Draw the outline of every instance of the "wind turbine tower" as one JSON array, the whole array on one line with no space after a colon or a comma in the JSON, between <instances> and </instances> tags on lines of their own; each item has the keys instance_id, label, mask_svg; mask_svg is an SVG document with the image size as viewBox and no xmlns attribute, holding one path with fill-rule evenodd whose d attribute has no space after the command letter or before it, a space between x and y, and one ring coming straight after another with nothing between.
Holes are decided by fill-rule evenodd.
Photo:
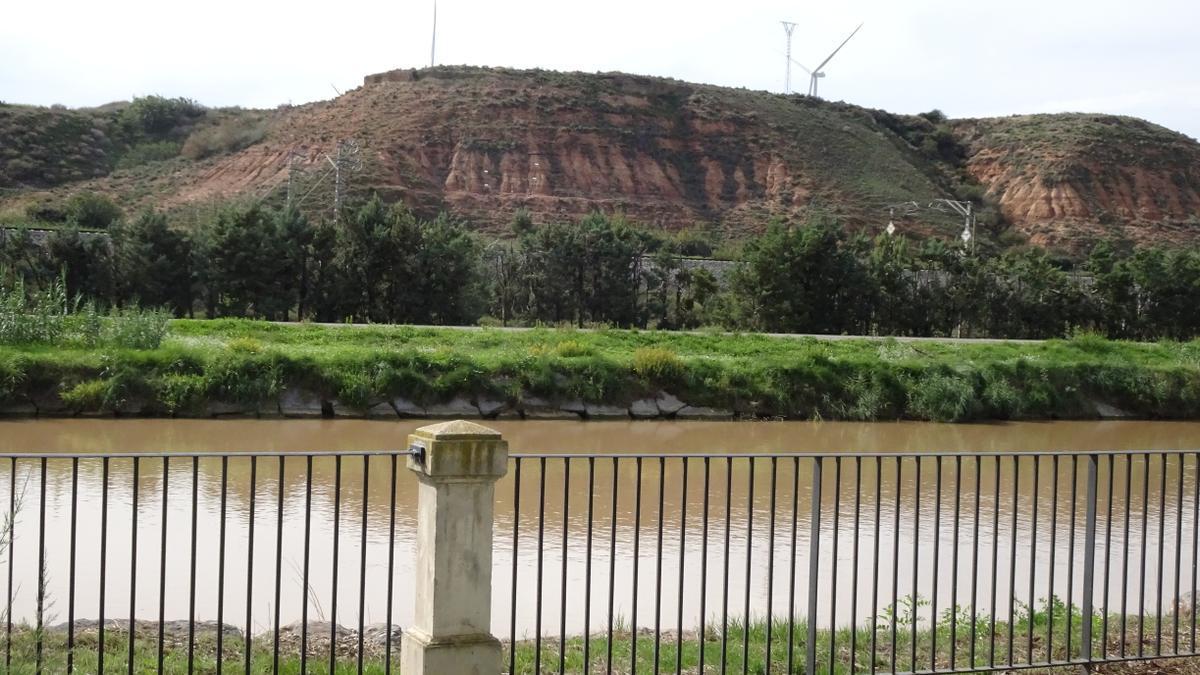
<instances>
[{"instance_id":1,"label":"wind turbine tower","mask_svg":"<svg viewBox=\"0 0 1200 675\"><path fill-rule=\"evenodd\" d=\"M818 83L819 79L825 77L825 73L822 70L862 27L861 22L848 37L823 61L814 69L810 73L810 79L809 96L818 97Z\"/></svg>"},{"instance_id":2,"label":"wind turbine tower","mask_svg":"<svg viewBox=\"0 0 1200 675\"><path fill-rule=\"evenodd\" d=\"M792 40L793 32L797 24L793 22L781 21L786 34L786 66L785 85L784 94L791 94L791 65L793 61L791 54Z\"/></svg>"},{"instance_id":3,"label":"wind turbine tower","mask_svg":"<svg viewBox=\"0 0 1200 675\"><path fill-rule=\"evenodd\" d=\"M434 0L433 5L433 21L431 45L430 68L435 65L436 34L437 28L437 2Z\"/></svg>"}]
</instances>

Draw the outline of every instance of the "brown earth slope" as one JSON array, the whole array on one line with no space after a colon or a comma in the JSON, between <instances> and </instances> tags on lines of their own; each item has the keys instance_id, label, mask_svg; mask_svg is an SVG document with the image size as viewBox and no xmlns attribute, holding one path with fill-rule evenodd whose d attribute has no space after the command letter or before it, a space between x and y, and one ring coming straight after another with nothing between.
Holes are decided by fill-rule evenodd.
<instances>
[{"instance_id":1,"label":"brown earth slope","mask_svg":"<svg viewBox=\"0 0 1200 675\"><path fill-rule=\"evenodd\" d=\"M309 210L327 213L333 195L328 156L344 138L358 141L362 167L346 175L347 192L360 196L374 191L427 212L447 210L489 230L503 230L517 209L526 209L539 221L603 210L671 230L704 223L734 235L763 228L771 217L797 217L812 209L837 215L852 227L879 228L889 204L945 197L981 197L1003 215L984 228L991 236L1009 227L1021 238L1077 250L1098 235L1118 235L1141 241L1192 242L1200 233L1200 146L1193 140L1140 120L1092 115L1054 115L947 121L936 115L905 116L818 100L629 75L443 67L370 76L364 86L329 101L269 111L264 139L242 150L195 161L177 158L63 183L40 193L19 184L0 194L0 212L86 188L111 193L130 210L152 206L184 211L234 197L282 201L290 172L295 200ZM924 215L899 223L910 232L953 236L960 225L948 216Z\"/></svg>"}]
</instances>

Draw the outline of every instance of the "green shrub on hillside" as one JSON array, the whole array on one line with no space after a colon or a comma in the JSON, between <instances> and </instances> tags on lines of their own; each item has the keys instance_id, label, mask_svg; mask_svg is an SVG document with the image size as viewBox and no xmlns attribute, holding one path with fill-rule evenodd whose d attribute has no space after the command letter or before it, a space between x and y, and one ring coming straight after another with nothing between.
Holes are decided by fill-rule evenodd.
<instances>
[{"instance_id":1,"label":"green shrub on hillside","mask_svg":"<svg viewBox=\"0 0 1200 675\"><path fill-rule=\"evenodd\" d=\"M120 114L122 120L128 127L151 136L163 136L178 127L191 122L205 115L206 109L195 101L184 97L170 98L156 95L135 98Z\"/></svg>"},{"instance_id":2,"label":"green shrub on hillside","mask_svg":"<svg viewBox=\"0 0 1200 675\"><path fill-rule=\"evenodd\" d=\"M120 220L123 214L121 210L109 197L93 192L79 192L72 196L67 202L64 209L67 222L83 229L105 229Z\"/></svg>"}]
</instances>

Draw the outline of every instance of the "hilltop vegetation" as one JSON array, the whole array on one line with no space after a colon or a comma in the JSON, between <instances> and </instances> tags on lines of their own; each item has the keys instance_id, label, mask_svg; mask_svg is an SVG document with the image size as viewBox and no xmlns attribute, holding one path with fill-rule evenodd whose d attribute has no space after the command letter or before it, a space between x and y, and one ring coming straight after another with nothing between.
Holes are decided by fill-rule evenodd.
<instances>
[{"instance_id":1,"label":"hilltop vegetation","mask_svg":"<svg viewBox=\"0 0 1200 675\"><path fill-rule=\"evenodd\" d=\"M889 205L948 197L972 202L980 218L979 236L1006 248L1029 241L1079 254L1098 236L1148 244L1187 244L1200 233L1200 146L1192 139L1140 120L1106 115L1039 115L976 120L951 120L935 110L919 115L902 115L841 103L631 75L441 67L394 74L328 101L267 111L189 109L190 102L149 97L130 104L75 111L0 105L0 137L12 138L0 161L0 217L11 222L82 189L106 194L128 213L152 207L187 217L220 201L243 199L281 206L289 176L305 214L328 213L332 198L326 155L335 155L338 141L355 138L361 148L361 169L349 172L347 191L362 200L377 192L388 202L403 201L420 217L431 219L442 210L481 230L501 232L519 210L541 224L601 211L665 230L710 229L733 241L763 231L772 219L832 214L851 232L881 228ZM953 238L962 226L958 216L926 211L896 217L899 228L915 237ZM150 105L174 110L163 125L128 110Z\"/></svg>"}]
</instances>

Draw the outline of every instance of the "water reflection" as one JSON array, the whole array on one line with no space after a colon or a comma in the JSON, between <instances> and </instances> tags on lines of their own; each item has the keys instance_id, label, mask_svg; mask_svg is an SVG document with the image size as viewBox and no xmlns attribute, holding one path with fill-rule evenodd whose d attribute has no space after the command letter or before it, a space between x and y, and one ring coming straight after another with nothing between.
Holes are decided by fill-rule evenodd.
<instances>
[{"instance_id":1,"label":"water reflection","mask_svg":"<svg viewBox=\"0 0 1200 675\"><path fill-rule=\"evenodd\" d=\"M933 459L823 461L818 546L812 541L813 459L641 459L626 458L570 461L523 459L518 514L513 471L497 487L494 630L508 636L514 556L519 598L542 598L545 632L555 634L563 597L569 631L591 626L606 624L611 578L613 614L631 619L633 579L639 580L638 624L653 625L656 603L664 626L698 624L702 598L707 619L719 622L722 607L739 616L748 594L754 613L805 607L810 555L815 547L823 592L817 601L822 623L856 621L911 593L986 611L995 590L1002 613L1011 587L1023 603L1049 594L1081 600L1087 465L1079 459L1051 459L1010 459ZM192 573L192 500L196 499L195 615L216 619L222 500L225 505L224 619L244 619L248 568L252 568L253 629L267 630L274 619L277 583L281 621L298 619L307 599L308 615L355 625L360 591L364 594L364 624L387 619L388 551L395 551L393 622L408 623L415 485L402 464L384 456L365 461L351 456L338 462L328 457L284 459L256 459L253 490L249 457L172 459L165 475L161 458L138 459L136 614L149 618L158 616L160 555L166 532L166 618L188 616ZM1200 449L1200 423L1070 422L990 425L941 425L914 423L495 422L516 452L849 452ZM1195 546L1195 458L1101 458L1097 467L1097 604L1107 577L1109 596L1137 606L1143 541L1148 549L1147 588L1156 590L1159 555L1164 562L1164 594L1169 600L1192 584L1188 573ZM314 451L400 448L417 422L330 421L46 420L0 422L7 452ZM53 613L62 621L68 610L72 508L77 518L76 616L97 617L103 466L99 460L78 461L78 500L72 503L72 460L46 462L46 572ZM35 616L40 463L23 459L12 476L8 462L0 460L0 506L16 500L13 613L17 619ZM106 616L127 616L133 547L133 459L108 461ZM340 494L338 607L331 606L335 495ZM535 602L520 602L516 614L518 635L535 631ZM253 561L248 543L252 517L255 533ZM365 550L366 577L358 573Z\"/></svg>"}]
</instances>

